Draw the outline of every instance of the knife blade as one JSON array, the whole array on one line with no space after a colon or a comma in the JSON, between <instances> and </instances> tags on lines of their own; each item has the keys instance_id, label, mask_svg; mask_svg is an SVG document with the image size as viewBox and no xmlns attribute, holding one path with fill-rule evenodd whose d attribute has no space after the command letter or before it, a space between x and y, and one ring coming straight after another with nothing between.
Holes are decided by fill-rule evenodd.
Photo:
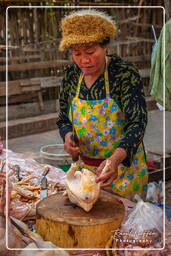
<instances>
[{"instance_id":1,"label":"knife blade","mask_svg":"<svg viewBox=\"0 0 171 256\"><path fill-rule=\"evenodd\" d=\"M3 172L4 167L6 163L5 159L2 163L0 168L0 172Z\"/></svg>"},{"instance_id":2,"label":"knife blade","mask_svg":"<svg viewBox=\"0 0 171 256\"><path fill-rule=\"evenodd\" d=\"M16 176L19 182L20 181L22 180L22 176L21 178L20 175L21 170L20 166L16 164L16 165L13 166L13 169Z\"/></svg>"},{"instance_id":3,"label":"knife blade","mask_svg":"<svg viewBox=\"0 0 171 256\"><path fill-rule=\"evenodd\" d=\"M49 173L50 169L49 167L45 167L45 169L43 173L39 179L38 178L37 185L39 185L41 183L44 178L44 176L45 178L48 173Z\"/></svg>"},{"instance_id":4,"label":"knife blade","mask_svg":"<svg viewBox=\"0 0 171 256\"><path fill-rule=\"evenodd\" d=\"M41 200L47 197L48 190L48 186L47 179L44 175L41 181L40 196L40 198Z\"/></svg>"}]
</instances>

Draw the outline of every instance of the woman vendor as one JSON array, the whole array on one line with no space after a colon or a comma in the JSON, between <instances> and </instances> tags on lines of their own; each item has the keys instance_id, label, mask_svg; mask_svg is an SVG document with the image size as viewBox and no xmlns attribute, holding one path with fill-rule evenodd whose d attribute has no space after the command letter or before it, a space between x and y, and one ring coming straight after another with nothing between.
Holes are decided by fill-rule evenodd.
<instances>
[{"instance_id":1,"label":"woman vendor","mask_svg":"<svg viewBox=\"0 0 171 256\"><path fill-rule=\"evenodd\" d=\"M57 123L60 134L64 141L64 149L73 157L80 156L86 168L97 173L97 182L101 182L101 186L107 190L134 201L136 193L143 198L146 193L148 178L148 173L143 143L143 138L147 122L147 113L146 106L141 79L137 70L132 64L128 63L115 54L107 55L110 39L116 35L116 25L110 16L100 11L88 9L75 12L63 18L61 23L62 35L62 39L59 46L60 50L70 49L73 62L65 71L61 87L60 98L60 111ZM106 163L107 159L111 161L107 171L102 176L100 174ZM73 132L77 135L78 141L72 136Z\"/></svg>"}]
</instances>

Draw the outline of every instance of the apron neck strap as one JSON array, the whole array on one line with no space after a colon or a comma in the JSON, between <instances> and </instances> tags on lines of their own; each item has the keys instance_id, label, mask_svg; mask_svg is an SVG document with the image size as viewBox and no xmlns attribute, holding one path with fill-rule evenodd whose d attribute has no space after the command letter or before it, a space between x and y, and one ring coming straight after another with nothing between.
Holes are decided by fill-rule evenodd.
<instances>
[{"instance_id":1,"label":"apron neck strap","mask_svg":"<svg viewBox=\"0 0 171 256\"><path fill-rule=\"evenodd\" d=\"M108 59L106 55L105 60L105 68L104 75L105 83L106 95L106 99L109 99L110 98L109 85L108 70L107 65L108 67L107 63L108 65ZM83 72L82 74L81 72L79 79L76 93L76 97L80 96L79 95L81 84L83 80L84 76Z\"/></svg>"}]
</instances>

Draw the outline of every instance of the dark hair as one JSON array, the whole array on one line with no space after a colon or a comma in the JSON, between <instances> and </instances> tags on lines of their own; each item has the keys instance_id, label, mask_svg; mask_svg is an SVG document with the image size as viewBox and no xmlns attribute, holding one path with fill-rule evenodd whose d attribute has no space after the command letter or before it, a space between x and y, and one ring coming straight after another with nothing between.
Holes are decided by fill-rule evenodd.
<instances>
[{"instance_id":1,"label":"dark hair","mask_svg":"<svg viewBox=\"0 0 171 256\"><path fill-rule=\"evenodd\" d=\"M102 47L108 45L110 42L110 38L108 37L104 39L102 39L104 40L100 42L99 45Z\"/></svg>"}]
</instances>

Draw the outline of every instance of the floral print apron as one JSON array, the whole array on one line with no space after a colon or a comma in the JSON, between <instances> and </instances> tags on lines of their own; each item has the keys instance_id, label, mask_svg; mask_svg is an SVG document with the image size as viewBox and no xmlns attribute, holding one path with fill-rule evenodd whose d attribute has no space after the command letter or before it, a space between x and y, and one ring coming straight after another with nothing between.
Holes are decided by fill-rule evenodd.
<instances>
[{"instance_id":1,"label":"floral print apron","mask_svg":"<svg viewBox=\"0 0 171 256\"><path fill-rule=\"evenodd\" d=\"M106 99L100 100L84 100L79 98L79 94L82 80L83 80L83 74L80 75L76 94L72 101L72 116L70 108L69 117L72 122L77 135L81 137L80 155L90 158L97 159L105 159L111 156L114 151L118 146L120 141L124 135L124 128L125 118L123 113L115 100L110 97L109 88L108 71L106 67L104 75L106 92ZM148 171L145 158L145 154L143 144L141 143L138 148L132 162L131 167L127 167L122 164L119 165L118 170L118 178L109 186L104 188L108 191L129 199L134 201L134 195L139 194L143 199L146 193L148 178ZM84 167L94 172L96 171L97 167L91 166L84 164Z\"/></svg>"}]
</instances>

